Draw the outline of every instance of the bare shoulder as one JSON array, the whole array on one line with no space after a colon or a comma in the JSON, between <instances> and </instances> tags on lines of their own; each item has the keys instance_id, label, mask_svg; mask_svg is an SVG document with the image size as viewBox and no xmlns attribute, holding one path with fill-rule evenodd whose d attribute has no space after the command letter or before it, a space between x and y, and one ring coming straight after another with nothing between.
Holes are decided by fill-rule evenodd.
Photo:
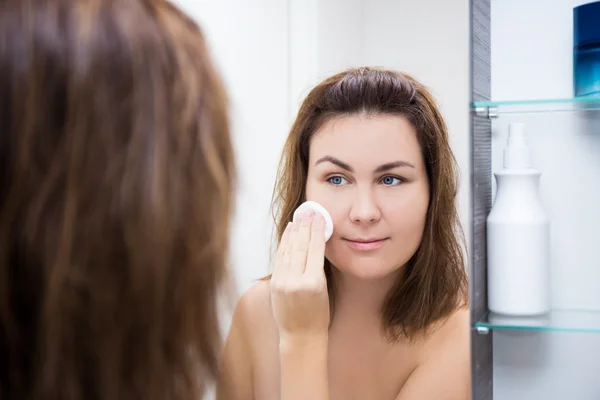
<instances>
[{"instance_id":1,"label":"bare shoulder","mask_svg":"<svg viewBox=\"0 0 600 400\"><path fill-rule=\"evenodd\" d=\"M259 361L265 359L265 352L269 352L275 342L274 350L278 350L278 331L276 323L274 319L271 306L270 283L268 280L263 280L256 283L247 290L241 297L236 308L234 319L237 318L244 320L245 331L248 345L252 350L255 360Z\"/></svg>"},{"instance_id":2,"label":"bare shoulder","mask_svg":"<svg viewBox=\"0 0 600 400\"><path fill-rule=\"evenodd\" d=\"M438 325L435 330L420 344L417 366L399 393L397 400L411 400L416 398L424 400L436 400L442 398L450 400L470 400L470 394L470 316L468 308L461 308L454 311L451 315ZM436 382L436 385L431 385L431 382Z\"/></svg>"},{"instance_id":3,"label":"bare shoulder","mask_svg":"<svg viewBox=\"0 0 600 400\"><path fill-rule=\"evenodd\" d=\"M452 335L458 335L460 338L466 334L468 339L470 328L470 311L468 307L462 307L456 309L444 322L437 333L439 335L443 334L443 336Z\"/></svg>"},{"instance_id":4,"label":"bare shoulder","mask_svg":"<svg viewBox=\"0 0 600 400\"><path fill-rule=\"evenodd\" d=\"M258 399L277 398L279 391L279 334L277 325L273 316L271 302L270 281L264 280L258 282L245 292L240 301L239 307L246 320L248 344L252 353L252 364L253 398Z\"/></svg>"},{"instance_id":5,"label":"bare shoulder","mask_svg":"<svg viewBox=\"0 0 600 400\"><path fill-rule=\"evenodd\" d=\"M443 353L461 353L461 355L469 357L470 345L470 313L467 307L457 309L442 322L430 335L423 345L425 359L435 355L439 356Z\"/></svg>"},{"instance_id":6,"label":"bare shoulder","mask_svg":"<svg viewBox=\"0 0 600 400\"><path fill-rule=\"evenodd\" d=\"M277 351L278 347L277 341L274 348L272 343L278 339L277 328L271 312L269 281L260 281L243 293L236 306L225 345L221 366L221 374L217 391L217 400L238 400L256 398L256 393L260 393L262 389L256 378L264 374L265 361L274 357L268 355Z\"/></svg>"},{"instance_id":7,"label":"bare shoulder","mask_svg":"<svg viewBox=\"0 0 600 400\"><path fill-rule=\"evenodd\" d=\"M248 328L251 332L253 326L275 325L271 309L270 286L268 280L263 280L256 283L252 286L241 296L236 309L237 316L245 320Z\"/></svg>"}]
</instances>

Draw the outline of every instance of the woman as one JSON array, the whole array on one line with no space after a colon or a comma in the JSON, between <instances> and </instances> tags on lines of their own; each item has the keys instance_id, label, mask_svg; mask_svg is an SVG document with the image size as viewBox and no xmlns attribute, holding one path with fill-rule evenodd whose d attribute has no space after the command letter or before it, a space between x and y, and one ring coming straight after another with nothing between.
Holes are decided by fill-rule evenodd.
<instances>
[{"instance_id":1,"label":"woman","mask_svg":"<svg viewBox=\"0 0 600 400\"><path fill-rule=\"evenodd\" d=\"M0 8L0 189L0 396L3 400L198 399L217 373L219 345L216 295L224 279L234 172L225 95L198 26L166 0L5 0Z\"/></svg>"},{"instance_id":2,"label":"woman","mask_svg":"<svg viewBox=\"0 0 600 400\"><path fill-rule=\"evenodd\" d=\"M446 126L431 95L422 84L402 73L361 67L333 76L315 87L304 101L286 142L276 189L277 224L279 243L273 275L252 287L239 301L225 347L219 392L221 399L294 399L461 400L470 398L470 356L467 282L455 201L457 190L456 164L449 144ZM306 199L320 203L331 213L335 227L332 238L324 244L324 220L311 214L289 225L294 210Z\"/></svg>"}]
</instances>

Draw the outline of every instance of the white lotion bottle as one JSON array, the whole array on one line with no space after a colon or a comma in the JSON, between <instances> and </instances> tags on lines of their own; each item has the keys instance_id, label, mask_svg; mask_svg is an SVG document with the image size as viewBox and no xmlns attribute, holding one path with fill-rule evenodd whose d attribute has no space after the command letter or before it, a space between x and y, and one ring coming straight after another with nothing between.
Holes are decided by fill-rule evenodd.
<instances>
[{"instance_id":1,"label":"white lotion bottle","mask_svg":"<svg viewBox=\"0 0 600 400\"><path fill-rule=\"evenodd\" d=\"M547 314L551 310L550 287L550 222L539 195L539 185L541 173L531 166L530 151L526 141L524 123L510 124L507 144L504 150L504 168L495 174L497 185L496 196L492 209L487 219L487 253L488 307L494 313L513 316L526 316Z\"/></svg>"}]
</instances>

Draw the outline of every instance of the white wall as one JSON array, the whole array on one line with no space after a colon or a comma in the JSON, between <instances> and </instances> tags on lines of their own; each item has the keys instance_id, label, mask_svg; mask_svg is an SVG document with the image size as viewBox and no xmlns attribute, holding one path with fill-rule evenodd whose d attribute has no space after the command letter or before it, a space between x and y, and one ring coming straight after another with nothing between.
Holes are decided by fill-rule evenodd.
<instances>
[{"instance_id":1,"label":"white wall","mask_svg":"<svg viewBox=\"0 0 600 400\"><path fill-rule=\"evenodd\" d=\"M232 249L232 265L239 293L245 291L254 281L269 272L268 260L272 227L269 207L279 155L289 126L289 113L290 81L288 3L283 0L177 0L180 6L198 21L204 31L228 90L232 107L233 130L239 176L237 210L233 226Z\"/></svg>"},{"instance_id":2,"label":"white wall","mask_svg":"<svg viewBox=\"0 0 600 400\"><path fill-rule=\"evenodd\" d=\"M542 172L541 193L552 222L552 301L555 308L600 310L600 272L597 253L598 241L597 228L600 224L600 186L597 179L600 174L600 114L558 113L535 114L502 116L493 122L493 171L502 167L502 149L506 140L508 122L525 122L535 165ZM572 96L572 7L588 2L584 0L560 0L553 2L542 0L492 0L492 97L497 100L544 98L567 98ZM600 382L597 377L600 366L600 335L573 333L558 333L508 332L496 331L494 335L494 400L533 399L560 399L595 400L600 398Z\"/></svg>"}]
</instances>

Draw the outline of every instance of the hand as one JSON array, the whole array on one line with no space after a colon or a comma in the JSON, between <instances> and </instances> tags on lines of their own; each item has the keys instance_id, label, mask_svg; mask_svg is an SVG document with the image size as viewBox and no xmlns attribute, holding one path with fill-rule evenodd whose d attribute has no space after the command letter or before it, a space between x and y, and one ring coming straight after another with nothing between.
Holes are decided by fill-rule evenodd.
<instances>
[{"instance_id":1,"label":"hand","mask_svg":"<svg viewBox=\"0 0 600 400\"><path fill-rule=\"evenodd\" d=\"M272 310L280 333L280 341L308 341L327 337L330 317L327 284L324 269L324 262L325 242L324 238L325 222L322 216L310 211L295 222L289 223L284 232L278 250L273 273L270 281Z\"/></svg>"}]
</instances>

